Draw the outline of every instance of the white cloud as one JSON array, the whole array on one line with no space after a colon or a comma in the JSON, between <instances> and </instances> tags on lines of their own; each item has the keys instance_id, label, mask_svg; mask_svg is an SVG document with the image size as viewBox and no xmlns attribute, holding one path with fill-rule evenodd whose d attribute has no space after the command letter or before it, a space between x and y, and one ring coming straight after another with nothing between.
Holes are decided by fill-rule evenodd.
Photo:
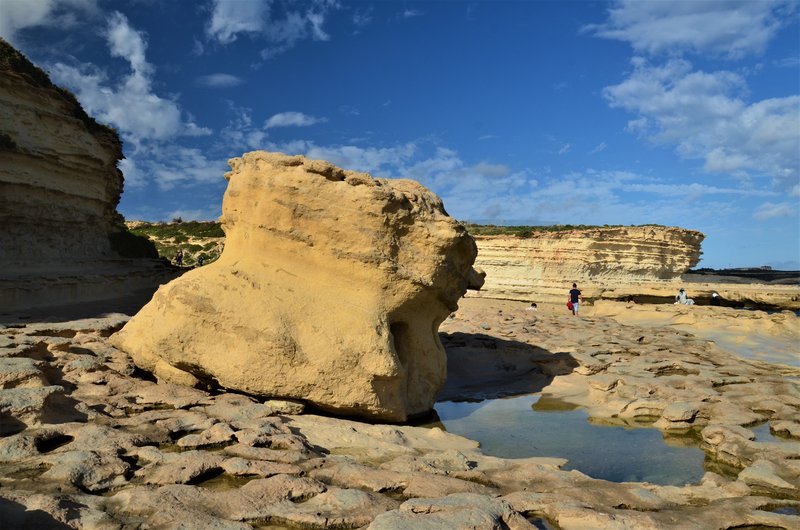
<instances>
[{"instance_id":1,"label":"white cloud","mask_svg":"<svg viewBox=\"0 0 800 530\"><path fill-rule=\"evenodd\" d=\"M356 107L349 105L340 105L338 111L347 116L358 116L361 114L360 110Z\"/></svg>"},{"instance_id":2,"label":"white cloud","mask_svg":"<svg viewBox=\"0 0 800 530\"><path fill-rule=\"evenodd\" d=\"M133 71L133 76L144 78L152 73L152 66L146 61L145 54L147 46L145 34L134 29L130 26L126 17L121 12L113 12L108 19L108 26L105 34L111 55L127 60L130 64Z\"/></svg>"},{"instance_id":3,"label":"white cloud","mask_svg":"<svg viewBox=\"0 0 800 530\"><path fill-rule=\"evenodd\" d=\"M304 147L306 156L313 159L327 160L341 167L369 173L376 177L396 178L400 176L397 169L404 167L416 152L416 147L415 143L409 143L387 148L376 148L372 147L364 148L350 145L321 147L308 142ZM299 144L295 144L295 148L302 146Z\"/></svg>"},{"instance_id":4,"label":"white cloud","mask_svg":"<svg viewBox=\"0 0 800 530\"><path fill-rule=\"evenodd\" d=\"M352 19L355 26L359 28L369 25L373 19L373 9L371 6L365 9L357 9L354 11Z\"/></svg>"},{"instance_id":5,"label":"white cloud","mask_svg":"<svg viewBox=\"0 0 800 530\"><path fill-rule=\"evenodd\" d=\"M330 40L330 36L322 29L325 20L325 16L323 13L317 12L315 13L308 13L306 15L310 25L311 34L315 40L324 41Z\"/></svg>"},{"instance_id":6,"label":"white cloud","mask_svg":"<svg viewBox=\"0 0 800 530\"><path fill-rule=\"evenodd\" d=\"M569 152L571 148L571 144L568 143L563 145L562 146L558 151L558 155L563 155Z\"/></svg>"},{"instance_id":7,"label":"white cloud","mask_svg":"<svg viewBox=\"0 0 800 530\"><path fill-rule=\"evenodd\" d=\"M660 179L631 172L587 169L566 174L554 174L546 169L514 168L488 160L469 164L454 150L438 145L429 138L416 141L381 147L354 145L319 145L305 139L282 143L267 143L264 147L270 150L325 160L347 169L367 172L377 178L410 178L418 181L441 197L448 212L457 219L496 224L629 224L653 223L694 228L732 216L742 216L744 205L752 198L770 198L782 196L778 192L746 187L729 187L703 183L673 184L669 178Z\"/></svg>"},{"instance_id":8,"label":"white cloud","mask_svg":"<svg viewBox=\"0 0 800 530\"><path fill-rule=\"evenodd\" d=\"M234 116L227 126L222 129L219 136L222 141L222 146L227 150L259 150L267 148L267 132L253 125L251 115L252 109L237 106L235 103L229 101L228 104Z\"/></svg>"},{"instance_id":9,"label":"white cloud","mask_svg":"<svg viewBox=\"0 0 800 530\"><path fill-rule=\"evenodd\" d=\"M207 35L223 44L229 44L235 41L239 34L255 34L263 31L269 15L271 0L213 0L213 12L206 30Z\"/></svg>"},{"instance_id":10,"label":"white cloud","mask_svg":"<svg viewBox=\"0 0 800 530\"><path fill-rule=\"evenodd\" d=\"M596 154L601 152L607 148L607 145L604 141L600 143L587 154Z\"/></svg>"},{"instance_id":11,"label":"white cloud","mask_svg":"<svg viewBox=\"0 0 800 530\"><path fill-rule=\"evenodd\" d=\"M213 0L213 9L211 18L206 28L206 36L224 45L234 42L241 35L266 41L270 44L259 53L263 59L271 58L292 48L301 40L310 39L318 41L329 41L331 36L323 29L329 11L340 7L336 0L306 0L289 3L277 2L270 0Z\"/></svg>"},{"instance_id":12,"label":"white cloud","mask_svg":"<svg viewBox=\"0 0 800 530\"><path fill-rule=\"evenodd\" d=\"M694 199L708 195L714 196L721 195L737 195L746 197L761 196L777 196L776 192L764 190L757 190L746 188L724 188L697 183L683 184L665 184L649 183L641 184L638 183L634 184L625 185L622 189L629 192L640 192L656 194L675 197L681 197Z\"/></svg>"},{"instance_id":13,"label":"white cloud","mask_svg":"<svg viewBox=\"0 0 800 530\"><path fill-rule=\"evenodd\" d=\"M204 208L194 209L181 209L173 210L164 216L164 220L170 220L179 218L183 221L200 221L217 220L221 215L221 210L219 206L208 206Z\"/></svg>"},{"instance_id":14,"label":"white cloud","mask_svg":"<svg viewBox=\"0 0 800 530\"><path fill-rule=\"evenodd\" d=\"M639 115L628 123L629 129L658 144L674 144L681 157L704 159L706 171L739 174L755 173L774 177L779 186L796 182L800 168L800 96L767 99L749 104L743 99L747 92L745 80L733 73L724 71L711 73L693 71L689 62L682 60L671 60L662 66L652 66L640 58L633 58L634 70L630 77L618 85L606 87L604 94L612 107L620 107Z\"/></svg>"},{"instance_id":15,"label":"white cloud","mask_svg":"<svg viewBox=\"0 0 800 530\"><path fill-rule=\"evenodd\" d=\"M150 182L154 183L162 190L169 190L179 187L222 183L224 179L224 173L228 170L227 157L218 159L210 158L202 149L182 146L174 143L168 143L164 145L153 144L128 157L124 166L120 165L127 183L129 183L128 171L133 167L135 172L133 185L141 186Z\"/></svg>"},{"instance_id":16,"label":"white cloud","mask_svg":"<svg viewBox=\"0 0 800 530\"><path fill-rule=\"evenodd\" d=\"M139 168L135 160L128 158L124 158L118 162L118 167L122 172L124 176L124 183L126 188L131 187L141 187L145 185L147 181L147 178L143 171Z\"/></svg>"},{"instance_id":17,"label":"white cloud","mask_svg":"<svg viewBox=\"0 0 800 530\"><path fill-rule=\"evenodd\" d=\"M183 119L181 110L176 102L156 95L152 89L153 67L146 60L145 54L147 45L143 34L133 29L124 15L116 12L109 17L107 30L105 34L111 55L125 59L131 65L131 73L115 84L109 83L107 74L91 65L74 66L58 63L49 67L53 80L72 89L87 112L101 122L110 124L117 128L123 138L135 148L150 140L164 140L182 136L196 136L210 134L210 130L203 128L188 120Z\"/></svg>"},{"instance_id":18,"label":"white cloud","mask_svg":"<svg viewBox=\"0 0 800 530\"><path fill-rule=\"evenodd\" d=\"M310 126L318 123L322 123L328 120L324 118L318 118L304 114L300 112L284 112L273 115L265 122L264 126L266 129L278 127L297 126Z\"/></svg>"},{"instance_id":19,"label":"white cloud","mask_svg":"<svg viewBox=\"0 0 800 530\"><path fill-rule=\"evenodd\" d=\"M752 216L758 220L766 220L779 217L788 217L797 216L799 212L798 205L787 202L779 203L772 203L768 202L759 206Z\"/></svg>"},{"instance_id":20,"label":"white cloud","mask_svg":"<svg viewBox=\"0 0 800 530\"><path fill-rule=\"evenodd\" d=\"M653 54L690 52L725 56L736 58L751 54L763 52L768 42L788 19L787 14L795 9L796 4L786 0L738 0L734 1L700 0L674 2L660 1L617 0L608 11L609 20L603 24L585 26L583 30L601 37L629 42L637 52Z\"/></svg>"},{"instance_id":21,"label":"white cloud","mask_svg":"<svg viewBox=\"0 0 800 530\"><path fill-rule=\"evenodd\" d=\"M399 15L403 18L411 18L420 16L423 14L421 11L414 9L406 9Z\"/></svg>"},{"instance_id":22,"label":"white cloud","mask_svg":"<svg viewBox=\"0 0 800 530\"><path fill-rule=\"evenodd\" d=\"M16 42L17 32L26 28L43 25L64 28L70 27L75 24L78 18L75 12L79 12L83 16L96 12L96 0L0 0L0 36L12 43Z\"/></svg>"},{"instance_id":23,"label":"white cloud","mask_svg":"<svg viewBox=\"0 0 800 530\"><path fill-rule=\"evenodd\" d=\"M216 73L198 77L196 80L197 84L213 88L228 88L238 86L244 83L243 79L234 75L223 73Z\"/></svg>"},{"instance_id":24,"label":"white cloud","mask_svg":"<svg viewBox=\"0 0 800 530\"><path fill-rule=\"evenodd\" d=\"M778 60L774 60L773 63L776 66L782 68L796 68L800 67L800 55L793 55Z\"/></svg>"}]
</instances>

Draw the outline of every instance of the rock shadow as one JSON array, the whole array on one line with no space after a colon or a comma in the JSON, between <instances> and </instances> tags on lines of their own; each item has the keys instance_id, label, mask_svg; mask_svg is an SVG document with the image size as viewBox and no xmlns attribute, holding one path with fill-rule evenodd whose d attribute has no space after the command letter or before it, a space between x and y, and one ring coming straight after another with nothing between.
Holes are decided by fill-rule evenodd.
<instances>
[{"instance_id":1,"label":"rock shadow","mask_svg":"<svg viewBox=\"0 0 800 530\"><path fill-rule=\"evenodd\" d=\"M7 412L0 412L0 437L10 436L21 432L27 428L27 425ZM2 513L1 509L0 513ZM0 521L2 521L1 517Z\"/></svg>"},{"instance_id":2,"label":"rock shadow","mask_svg":"<svg viewBox=\"0 0 800 530\"><path fill-rule=\"evenodd\" d=\"M0 521L4 528L30 529L45 530L71 530L72 527L55 519L52 515L42 510L29 510L23 505L13 501L0 497Z\"/></svg>"},{"instance_id":3,"label":"rock shadow","mask_svg":"<svg viewBox=\"0 0 800 530\"><path fill-rule=\"evenodd\" d=\"M25 309L12 312L3 312L0 307L0 326L15 327L31 322L39 323L44 322L50 323L67 322L80 319L97 318L114 313L119 313L131 316L135 315L141 308L149 302L161 283L154 282L152 287L138 290L134 293L126 293L115 296L112 291L107 298L101 300L72 303L68 300L58 304L54 303L45 307Z\"/></svg>"},{"instance_id":4,"label":"rock shadow","mask_svg":"<svg viewBox=\"0 0 800 530\"><path fill-rule=\"evenodd\" d=\"M477 401L540 392L551 383L554 377L571 373L579 364L568 352L553 352L521 341L509 340L483 334L458 333L440 333L440 338L447 353L448 373L446 382L437 397L437 401Z\"/></svg>"}]
</instances>

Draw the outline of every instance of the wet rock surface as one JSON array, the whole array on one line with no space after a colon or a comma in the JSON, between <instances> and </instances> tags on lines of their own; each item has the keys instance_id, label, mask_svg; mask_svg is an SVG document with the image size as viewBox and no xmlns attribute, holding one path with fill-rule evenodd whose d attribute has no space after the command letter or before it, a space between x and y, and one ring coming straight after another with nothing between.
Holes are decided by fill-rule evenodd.
<instances>
[{"instance_id":1,"label":"wet rock surface","mask_svg":"<svg viewBox=\"0 0 800 530\"><path fill-rule=\"evenodd\" d=\"M520 303L468 299L442 326L442 341L449 354L450 376L444 390L450 399L480 399L505 393L540 392L586 407L594 422L652 426L666 433L692 433L708 456L702 481L681 487L601 481L564 468L565 459L540 457L508 459L484 455L476 442L433 428L365 423L310 414L299 401L260 401L242 394L214 394L158 380L137 369L126 354L109 345L106 338L128 318L122 315L59 323L8 322L0 330L0 520L10 528L200 528L538 528L582 529L587 528L797 528L800 505L799 369L744 360L710 342L678 330L625 325L607 317L574 318L554 306L528 313ZM770 437L755 435L755 425L764 425Z\"/></svg>"}]
</instances>

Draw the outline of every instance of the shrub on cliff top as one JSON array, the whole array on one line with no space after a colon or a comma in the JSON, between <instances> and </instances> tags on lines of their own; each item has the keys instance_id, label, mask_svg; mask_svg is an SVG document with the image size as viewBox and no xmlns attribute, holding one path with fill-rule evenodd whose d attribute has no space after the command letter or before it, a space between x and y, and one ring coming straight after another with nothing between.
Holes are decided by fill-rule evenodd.
<instances>
[{"instance_id":1,"label":"shrub on cliff top","mask_svg":"<svg viewBox=\"0 0 800 530\"><path fill-rule=\"evenodd\" d=\"M6 41L0 37L0 71L15 72L27 79L27 82L34 86L45 89L53 89L71 106L73 116L83 122L89 131L97 135L110 135L118 146L118 158L122 158L121 144L115 129L107 125L101 124L88 115L78 101L75 95L67 89L54 85L45 71L33 64L27 57L17 50Z\"/></svg>"}]
</instances>

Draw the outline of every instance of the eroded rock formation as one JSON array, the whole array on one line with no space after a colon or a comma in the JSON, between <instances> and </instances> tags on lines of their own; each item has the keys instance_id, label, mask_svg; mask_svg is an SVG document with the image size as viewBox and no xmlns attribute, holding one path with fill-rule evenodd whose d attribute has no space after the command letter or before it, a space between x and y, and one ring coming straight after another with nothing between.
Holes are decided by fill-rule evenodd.
<instances>
[{"instance_id":1,"label":"eroded rock formation","mask_svg":"<svg viewBox=\"0 0 800 530\"><path fill-rule=\"evenodd\" d=\"M164 380L194 385L210 382L253 394L304 399L329 411L398 421L429 410L446 376L445 354L436 331L472 282L480 282L471 266L478 250L464 228L446 214L439 198L414 181L378 179L298 156L253 152L231 160L221 220L227 239L221 258L166 285L112 340L131 355L137 364Z\"/></svg>"},{"instance_id":2,"label":"eroded rock formation","mask_svg":"<svg viewBox=\"0 0 800 530\"><path fill-rule=\"evenodd\" d=\"M151 244L133 237L126 231L122 218L116 211L123 185L123 177L116 164L122 157L121 143L115 131L88 116L72 94L52 84L46 74L0 38L0 205L0 292L5 303L0 311L82 301L121 293L112 286L143 286L153 276L143 270L157 267L154 262L136 264L138 278L126 283L123 279L130 270L130 262L123 257L157 257Z\"/></svg>"},{"instance_id":3,"label":"eroded rock formation","mask_svg":"<svg viewBox=\"0 0 800 530\"><path fill-rule=\"evenodd\" d=\"M642 226L638 227L617 227L537 233L527 239L514 236L476 236L479 252L475 266L486 271L486 283L482 289L482 297L545 301L553 297L566 298L566 291L574 281L586 287L590 284L599 289L606 286L677 279L683 273L698 263L701 254L700 245L704 237L700 232L673 227Z\"/></svg>"},{"instance_id":4,"label":"eroded rock formation","mask_svg":"<svg viewBox=\"0 0 800 530\"><path fill-rule=\"evenodd\" d=\"M595 427L606 424L661 430L669 445L700 448L707 456L687 465L682 455L663 460L654 446L653 458L666 466L694 467L703 477L686 484L649 483L630 478L614 483L594 477L577 461L566 462L563 453L525 443L528 424L491 419L492 427L529 452L511 459L488 455L473 441L441 429L365 423L316 415L295 402L257 399L232 393L209 393L179 385L142 379L127 354L108 345L107 334L128 317L122 315L60 323L24 321L0 330L0 520L4 528L180 528L248 529L252 527L408 529L610 529L745 528L796 529L800 502L800 420L797 416L799 369L739 358L704 339L667 327L642 327L596 315L590 323L561 311L529 313L522 302L462 299L458 312L441 325L450 364L461 367L447 376L454 398L478 400L500 389L528 392L516 383L528 380L548 393L540 399L565 408L582 405ZM591 456L604 461L609 453L626 454L625 447L608 447L608 438L600 435ZM563 441L576 434L559 429L548 435ZM642 437L631 431L624 444L642 445ZM709 323L719 322L711 308L705 308Z\"/></svg>"}]
</instances>

